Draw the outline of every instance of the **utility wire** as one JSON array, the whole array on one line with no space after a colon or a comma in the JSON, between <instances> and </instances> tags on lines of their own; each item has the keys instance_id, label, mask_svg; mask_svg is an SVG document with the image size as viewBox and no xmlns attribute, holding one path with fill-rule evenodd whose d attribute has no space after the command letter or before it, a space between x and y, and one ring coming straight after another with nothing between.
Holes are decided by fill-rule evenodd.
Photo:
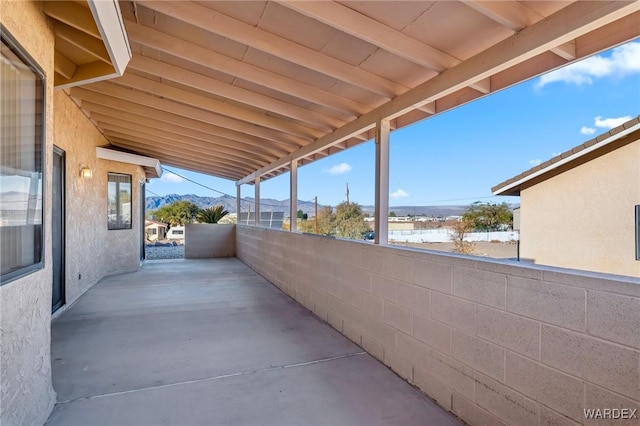
<instances>
[{"instance_id":1,"label":"utility wire","mask_svg":"<svg viewBox=\"0 0 640 426\"><path fill-rule=\"evenodd\" d=\"M200 183L169 169L163 166L162 165L162 169L167 172L171 173L179 177L197 185L212 191L231 198L236 199L237 197L216 189ZM281 207L281 205L267 203L260 201L260 206ZM241 198L241 201L245 201L252 204L255 204L255 200L251 200L246 198Z\"/></svg>"}]
</instances>

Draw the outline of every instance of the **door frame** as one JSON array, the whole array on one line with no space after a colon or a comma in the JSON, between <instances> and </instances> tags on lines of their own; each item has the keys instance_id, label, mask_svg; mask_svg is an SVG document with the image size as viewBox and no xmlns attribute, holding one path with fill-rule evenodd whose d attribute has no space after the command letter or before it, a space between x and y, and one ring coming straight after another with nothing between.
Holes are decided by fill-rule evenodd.
<instances>
[{"instance_id":1,"label":"door frame","mask_svg":"<svg viewBox=\"0 0 640 426\"><path fill-rule=\"evenodd\" d=\"M60 279L61 277L60 290L61 299L60 303L54 306L52 301L52 313L54 313L66 304L66 152L62 149L54 145L53 148L53 158L59 155L61 159L60 180L61 189L60 187L61 200L60 211L61 218L60 223L54 223L53 218L53 210L55 202L52 198L52 249L55 249L53 239L53 234L58 226L60 227L61 240L60 255ZM52 276L54 271L54 257L52 253ZM55 176L52 176L52 186L55 181ZM52 287L54 282L52 279ZM53 194L53 186L52 191Z\"/></svg>"}]
</instances>

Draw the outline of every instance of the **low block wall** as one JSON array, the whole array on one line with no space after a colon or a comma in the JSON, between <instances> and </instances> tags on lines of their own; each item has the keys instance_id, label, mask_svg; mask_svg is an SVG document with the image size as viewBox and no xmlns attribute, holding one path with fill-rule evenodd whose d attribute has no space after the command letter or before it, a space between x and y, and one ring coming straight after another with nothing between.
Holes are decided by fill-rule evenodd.
<instances>
[{"instance_id":1,"label":"low block wall","mask_svg":"<svg viewBox=\"0 0 640 426\"><path fill-rule=\"evenodd\" d=\"M235 225L229 224L190 224L185 226L185 258L207 258L234 257L236 254L236 234Z\"/></svg>"},{"instance_id":2,"label":"low block wall","mask_svg":"<svg viewBox=\"0 0 640 426\"><path fill-rule=\"evenodd\" d=\"M584 409L640 409L640 280L408 249L376 246L369 244L239 225L237 229L237 257L432 398L471 425L500 424L516 425L569 424L591 423L585 417ZM629 424L638 424L639 411Z\"/></svg>"}]
</instances>

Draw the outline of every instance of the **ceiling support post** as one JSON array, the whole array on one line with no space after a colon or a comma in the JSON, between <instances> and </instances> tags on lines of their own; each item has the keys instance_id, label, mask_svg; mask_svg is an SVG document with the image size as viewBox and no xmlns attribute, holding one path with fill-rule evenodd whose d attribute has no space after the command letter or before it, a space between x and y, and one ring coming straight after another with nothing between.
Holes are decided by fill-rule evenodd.
<instances>
[{"instance_id":1,"label":"ceiling support post","mask_svg":"<svg viewBox=\"0 0 640 426\"><path fill-rule=\"evenodd\" d=\"M237 185L236 188L236 216L237 214L236 223L240 225L241 209L241 185Z\"/></svg>"},{"instance_id":2,"label":"ceiling support post","mask_svg":"<svg viewBox=\"0 0 640 426\"><path fill-rule=\"evenodd\" d=\"M290 231L293 232L297 231L298 190L297 186L298 182L297 174L298 164L298 159L292 159L290 165L290 227Z\"/></svg>"},{"instance_id":3,"label":"ceiling support post","mask_svg":"<svg viewBox=\"0 0 640 426\"><path fill-rule=\"evenodd\" d=\"M254 195L255 207L255 211L254 226L259 227L260 225L260 180L262 179L258 175L255 179L254 183L255 197Z\"/></svg>"},{"instance_id":4,"label":"ceiling support post","mask_svg":"<svg viewBox=\"0 0 640 426\"><path fill-rule=\"evenodd\" d=\"M374 214L375 224L375 233L374 244L380 244L384 245L388 244L388 223L389 201L389 142L390 124L388 120L378 120L376 127L375 150L375 210Z\"/></svg>"}]
</instances>

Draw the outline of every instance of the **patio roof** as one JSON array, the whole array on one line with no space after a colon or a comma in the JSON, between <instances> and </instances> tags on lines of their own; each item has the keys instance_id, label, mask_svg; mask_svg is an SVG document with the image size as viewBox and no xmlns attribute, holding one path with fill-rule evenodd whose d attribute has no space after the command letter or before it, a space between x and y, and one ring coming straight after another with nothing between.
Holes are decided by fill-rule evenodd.
<instances>
[{"instance_id":1,"label":"patio roof","mask_svg":"<svg viewBox=\"0 0 640 426\"><path fill-rule=\"evenodd\" d=\"M70 88L72 96L113 145L156 158L165 164L248 183L286 172L294 159L300 166L373 138L377 122L389 120L392 131L640 36L640 3L630 1L600 2L490 2L472 1L376 2L277 2L273 1L229 2L124 1L119 3L133 56L122 78Z\"/></svg>"}]
</instances>

